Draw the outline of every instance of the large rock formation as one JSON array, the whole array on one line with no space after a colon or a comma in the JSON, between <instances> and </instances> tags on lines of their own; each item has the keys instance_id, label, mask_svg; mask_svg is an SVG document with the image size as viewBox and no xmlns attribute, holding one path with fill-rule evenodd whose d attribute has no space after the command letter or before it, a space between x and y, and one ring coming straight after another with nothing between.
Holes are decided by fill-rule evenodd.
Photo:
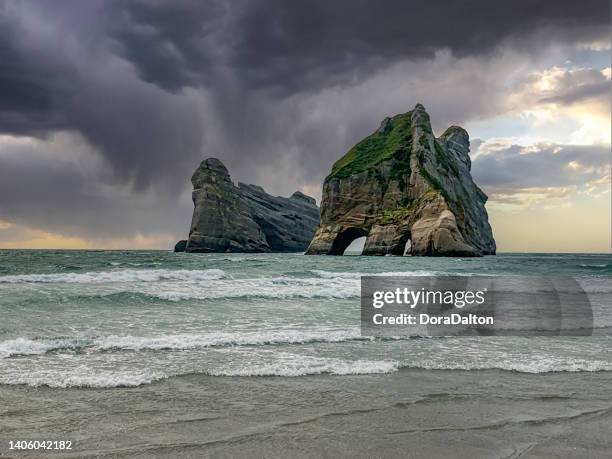
<instances>
[{"instance_id":1,"label":"large rock formation","mask_svg":"<svg viewBox=\"0 0 612 459\"><path fill-rule=\"evenodd\" d=\"M310 242L319 222L319 210L314 199L297 191L289 198L270 196L259 186L240 183L235 187L225 166L218 159L210 158L203 161L193 175L191 179L193 186L192 198L195 206L188 240L185 247L185 252L297 252L304 251Z\"/></svg>"},{"instance_id":2,"label":"large rock formation","mask_svg":"<svg viewBox=\"0 0 612 459\"><path fill-rule=\"evenodd\" d=\"M306 253L341 255L353 239L367 235L363 255L402 255L410 239L408 254L431 256L477 256L495 253L496 248L485 207L487 196L473 181L470 174L469 134L459 126L451 126L438 138L434 137L428 115L422 105L418 104L411 112L384 119L377 131L360 142L335 163L329 176L325 179L321 207L321 223Z\"/></svg>"}]
</instances>

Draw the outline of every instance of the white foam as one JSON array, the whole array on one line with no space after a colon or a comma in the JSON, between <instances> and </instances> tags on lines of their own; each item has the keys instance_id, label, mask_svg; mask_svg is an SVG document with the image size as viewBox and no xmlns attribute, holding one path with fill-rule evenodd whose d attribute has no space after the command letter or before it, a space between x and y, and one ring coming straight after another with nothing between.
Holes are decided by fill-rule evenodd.
<instances>
[{"instance_id":1,"label":"white foam","mask_svg":"<svg viewBox=\"0 0 612 459\"><path fill-rule=\"evenodd\" d=\"M352 348L343 346L342 356L336 354L329 345L319 349L309 346L291 348L265 347L264 344L309 343L317 341L338 342L360 339L356 330L320 330L307 331L288 330L226 334L188 335L173 335L153 337L114 336L92 339L69 339L29 340L22 338L0 343L0 349L19 354L35 354L47 352L52 346L75 347L80 343L87 346L87 352L66 354L56 353L0 361L0 384L26 384L32 386L105 388L148 384L161 379L190 374L242 377L267 376L297 377L311 375L358 375L396 372L402 368L432 370L501 370L535 374L557 372L585 372L612 371L612 362L599 360L548 354L544 351L531 354L529 350L511 354L504 348L496 350L482 343L483 348L479 351L467 349L458 355L422 342L409 343L414 352L400 352L385 359L375 357L364 348L351 358L347 358L345 352ZM181 350L175 353L158 352L164 350ZM419 344L426 344L426 348L418 352ZM121 352L125 350L132 350L137 352Z\"/></svg>"},{"instance_id":2,"label":"white foam","mask_svg":"<svg viewBox=\"0 0 612 459\"><path fill-rule=\"evenodd\" d=\"M240 376L244 377L255 376L276 376L293 377L324 374L335 375L351 375L389 373L398 371L399 366L398 362L391 360L360 360L350 361L333 358L328 358L280 353L277 357L277 361L268 363L254 363L232 368L217 369L206 371L206 374L213 376Z\"/></svg>"},{"instance_id":3,"label":"white foam","mask_svg":"<svg viewBox=\"0 0 612 459\"><path fill-rule=\"evenodd\" d=\"M180 284L159 286L149 285L139 292L168 301L177 301L193 299L246 298L264 298L279 299L302 298L320 298L343 299L358 297L360 293L359 279L335 279L275 277L276 278L262 278L236 279L211 282L205 286Z\"/></svg>"},{"instance_id":4,"label":"white foam","mask_svg":"<svg viewBox=\"0 0 612 459\"><path fill-rule=\"evenodd\" d=\"M280 353L275 362L258 362L203 370L188 367L167 371L161 369L153 370L144 370L125 369L109 370L85 365L48 369L36 369L29 371L0 373L0 384L14 385L45 386L56 388L81 387L92 388L135 387L171 377L197 373L210 376L236 376L241 377L264 376L277 376L294 377L310 375L348 375L390 373L398 370L398 363L390 360L363 360L349 361L333 358L327 358Z\"/></svg>"},{"instance_id":5,"label":"white foam","mask_svg":"<svg viewBox=\"0 0 612 459\"><path fill-rule=\"evenodd\" d=\"M597 360L569 359L552 359L550 358L534 360L513 361L512 359L505 359L499 358L486 362L470 361L464 362L448 360L444 361L434 361L414 362L407 364L401 366L404 368L417 368L429 370L463 370L467 371L476 370L500 370L534 374L560 372L587 372L612 371L612 362Z\"/></svg>"},{"instance_id":6,"label":"white foam","mask_svg":"<svg viewBox=\"0 0 612 459\"><path fill-rule=\"evenodd\" d=\"M364 276L385 277L406 277L413 276L417 277L447 275L463 275L456 273L441 272L435 271L426 271L422 270L416 271L386 272L377 273L357 272L336 272L321 270L312 270L311 272L320 277L326 279L359 279Z\"/></svg>"},{"instance_id":7,"label":"white foam","mask_svg":"<svg viewBox=\"0 0 612 459\"><path fill-rule=\"evenodd\" d=\"M276 344L303 344L319 342L335 343L354 340L371 340L366 337L361 337L359 329L343 329L323 328L309 330L287 329L188 334L171 334L148 337L125 335L111 335L91 338L85 337L39 339L18 338L0 342L0 358L7 358L18 355L40 355L51 351L65 349L82 349L86 348L90 351L125 350L141 351L146 350L183 350L227 346L250 346Z\"/></svg>"},{"instance_id":8,"label":"white foam","mask_svg":"<svg viewBox=\"0 0 612 459\"><path fill-rule=\"evenodd\" d=\"M154 373L143 371L102 371L87 367L83 368L75 368L68 371L36 371L12 375L0 374L0 384L15 385L26 385L34 387L45 386L56 388L81 387L92 388L135 387L153 382L168 377L162 374Z\"/></svg>"},{"instance_id":9,"label":"white foam","mask_svg":"<svg viewBox=\"0 0 612 459\"><path fill-rule=\"evenodd\" d=\"M0 358L6 358L17 355L32 355L43 354L51 350L56 349L72 347L74 346L74 341L69 339L62 339L62 338L46 340L36 340L21 337L0 342Z\"/></svg>"},{"instance_id":10,"label":"white foam","mask_svg":"<svg viewBox=\"0 0 612 459\"><path fill-rule=\"evenodd\" d=\"M202 348L217 346L239 346L277 344L303 344L317 342L335 343L345 341L363 339L367 340L370 338L362 338L359 329L342 330L337 329L304 330L288 329L282 330L229 332L193 334L179 334L150 337L139 337L127 335L123 336L107 336L94 339L92 343L95 348L101 350L119 349L132 350L182 350Z\"/></svg>"},{"instance_id":11,"label":"white foam","mask_svg":"<svg viewBox=\"0 0 612 459\"><path fill-rule=\"evenodd\" d=\"M121 270L100 272L72 273L38 274L18 275L0 276L0 283L67 283L94 284L124 282L148 282L171 281L182 281L195 282L219 279L225 278L225 272L219 269L192 270L145 269L141 270L125 269Z\"/></svg>"}]
</instances>

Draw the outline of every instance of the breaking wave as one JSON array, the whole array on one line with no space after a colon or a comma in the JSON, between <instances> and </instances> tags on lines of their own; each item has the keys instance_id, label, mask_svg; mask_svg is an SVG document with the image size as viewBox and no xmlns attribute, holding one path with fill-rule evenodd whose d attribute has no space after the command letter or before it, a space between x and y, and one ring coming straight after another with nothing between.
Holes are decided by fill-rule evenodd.
<instances>
[{"instance_id":1,"label":"breaking wave","mask_svg":"<svg viewBox=\"0 0 612 459\"><path fill-rule=\"evenodd\" d=\"M297 355L286 355L281 357L278 361L269 363L258 363L236 368L228 368L206 371L205 374L212 376L239 376L243 377L266 376L276 376L293 377L324 374L333 375L355 375L389 373L398 371L400 367L399 362L392 360L357 360L351 361L335 358L331 358Z\"/></svg>"},{"instance_id":2,"label":"breaking wave","mask_svg":"<svg viewBox=\"0 0 612 459\"><path fill-rule=\"evenodd\" d=\"M0 384L12 385L45 386L56 388L80 387L85 388L135 387L174 377L190 375L200 375L216 377L299 377L315 375L343 376L393 373L402 370L418 369L427 370L461 370L465 371L484 370L500 370L534 374L562 372L589 372L612 371L612 367L609 362L569 360L560 366L543 362L521 363L491 363L487 365L462 363L429 364L425 362L414 364L409 364L390 359L380 360L349 360L337 358L277 353L274 361L254 361L223 365L204 369L187 366L169 371L161 366L151 369L128 369L124 368L113 370L81 364L69 367L48 369L36 369L32 371L4 372L0 374Z\"/></svg>"},{"instance_id":3,"label":"breaking wave","mask_svg":"<svg viewBox=\"0 0 612 459\"><path fill-rule=\"evenodd\" d=\"M0 276L0 283L63 283L96 284L122 282L148 282L171 281L194 281L192 282L211 280L222 279L226 276L224 271L217 269L195 270L182 270L148 269L138 270L126 269L122 270L99 272L73 273L36 274L18 275Z\"/></svg>"},{"instance_id":4,"label":"breaking wave","mask_svg":"<svg viewBox=\"0 0 612 459\"><path fill-rule=\"evenodd\" d=\"M466 371L481 370L500 370L535 374L546 373L569 372L589 372L612 371L612 362L596 360L570 359L541 359L530 361L520 361L493 359L487 362L459 362L455 361L433 362L429 361L407 364L403 365L402 368L410 368L430 370L462 370Z\"/></svg>"},{"instance_id":5,"label":"breaking wave","mask_svg":"<svg viewBox=\"0 0 612 459\"><path fill-rule=\"evenodd\" d=\"M170 301L180 301L194 299L249 298L287 299L294 298L319 298L346 299L360 296L360 286L359 279L334 279L279 277L273 278L260 278L238 279L215 282L213 288L202 288L196 285L191 288L182 285L175 288L167 286L161 289L148 289L142 292L160 299Z\"/></svg>"},{"instance_id":6,"label":"breaking wave","mask_svg":"<svg viewBox=\"0 0 612 459\"><path fill-rule=\"evenodd\" d=\"M425 271L421 270L417 271L397 272L367 273L369 272L336 272L321 270L312 270L311 272L321 278L328 279L359 279L363 276L389 277L394 276L400 277L415 276L419 276L421 277L426 276L449 275L461 275L461 274L433 271Z\"/></svg>"},{"instance_id":7,"label":"breaking wave","mask_svg":"<svg viewBox=\"0 0 612 459\"><path fill-rule=\"evenodd\" d=\"M134 350L167 350L174 349L179 350L225 346L245 346L287 344L305 344L321 342L334 343L355 340L371 340L360 336L359 329L353 330L323 330L317 331L279 330L248 332L218 333L204 334L183 334L154 337L112 336L94 339L93 345L98 349L105 350L115 349Z\"/></svg>"},{"instance_id":8,"label":"breaking wave","mask_svg":"<svg viewBox=\"0 0 612 459\"><path fill-rule=\"evenodd\" d=\"M228 332L192 334L171 334L149 337L143 337L127 335L122 336L114 335L86 338L88 337L71 338L67 337L30 339L22 337L0 342L0 358L8 358L13 356L45 354L52 351L71 350L107 351L116 350L142 351L147 350L186 350L212 347L235 346L247 346L289 344L332 343L357 340L368 341L373 339L361 336L359 329L330 329L310 330L282 329L280 330Z\"/></svg>"},{"instance_id":9,"label":"breaking wave","mask_svg":"<svg viewBox=\"0 0 612 459\"><path fill-rule=\"evenodd\" d=\"M612 362L599 359L554 355L544 350L537 353L527 352L509 356L506 348L481 346L479 351L446 354L436 347L418 350L419 344L428 345L428 342L410 341L406 343L413 352L399 351L394 355L384 351L385 358L380 359L367 352L360 351L348 358L353 346L361 346L360 341L373 341L387 349L384 340L361 337L358 329L331 329L299 330L295 329L225 333L183 334L142 337L128 335L85 338L62 337L29 339L24 337L0 342L0 384L59 387L87 387L100 388L137 386L177 376L196 374L218 377L260 377L265 376L296 377L312 375L356 375L386 373L415 369L427 370L462 371L498 370L532 374L567 372L589 372L612 371ZM338 353L330 347L321 348L327 355L312 355L314 348L298 346L316 343L345 343ZM269 347L265 345L297 345L297 347Z\"/></svg>"},{"instance_id":10,"label":"breaking wave","mask_svg":"<svg viewBox=\"0 0 612 459\"><path fill-rule=\"evenodd\" d=\"M45 386L55 388L68 388L72 387L87 388L135 387L151 383L159 380L168 378L168 376L163 374L146 371L102 371L89 368L75 368L68 372L64 371L47 372L49 371L36 371L14 375L0 374L0 384L13 385L25 385L35 387Z\"/></svg>"}]
</instances>

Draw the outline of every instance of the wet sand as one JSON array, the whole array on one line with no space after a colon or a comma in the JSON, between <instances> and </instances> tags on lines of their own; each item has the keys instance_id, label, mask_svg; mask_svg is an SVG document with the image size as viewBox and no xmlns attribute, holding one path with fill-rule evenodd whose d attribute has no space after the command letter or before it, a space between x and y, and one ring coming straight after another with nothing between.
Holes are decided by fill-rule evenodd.
<instances>
[{"instance_id":1,"label":"wet sand","mask_svg":"<svg viewBox=\"0 0 612 459\"><path fill-rule=\"evenodd\" d=\"M58 389L0 385L0 457L322 457L378 457L543 458L608 457L612 435L612 401L610 397L611 372L527 374L495 370L475 371L434 371L409 369L390 374L350 376L262 377L218 377L187 375L133 388L93 389ZM8 450L8 440L73 440L74 446L71 452L20 452Z\"/></svg>"}]
</instances>

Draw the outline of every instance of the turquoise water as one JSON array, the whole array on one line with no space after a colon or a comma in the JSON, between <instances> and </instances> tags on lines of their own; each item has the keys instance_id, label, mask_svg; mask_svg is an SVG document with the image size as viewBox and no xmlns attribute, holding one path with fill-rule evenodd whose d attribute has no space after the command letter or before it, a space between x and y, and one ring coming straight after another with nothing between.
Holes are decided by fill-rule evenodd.
<instances>
[{"instance_id":1,"label":"turquoise water","mask_svg":"<svg viewBox=\"0 0 612 459\"><path fill-rule=\"evenodd\" d=\"M595 326L603 329L612 326L612 255L504 254L493 257L466 259L403 257L309 257L297 254L178 254L161 251L0 251L0 384L61 387L94 387L137 386L180 375L241 376L272 375L297 377L314 374L345 375L395 372L402 368L461 370L496 369L528 373L612 371L611 339L607 336L540 338L498 337L463 338L373 339L360 336L360 275L367 274L411 275L482 274L527 275L565 275L577 277L586 289L596 291Z\"/></svg>"}]
</instances>

